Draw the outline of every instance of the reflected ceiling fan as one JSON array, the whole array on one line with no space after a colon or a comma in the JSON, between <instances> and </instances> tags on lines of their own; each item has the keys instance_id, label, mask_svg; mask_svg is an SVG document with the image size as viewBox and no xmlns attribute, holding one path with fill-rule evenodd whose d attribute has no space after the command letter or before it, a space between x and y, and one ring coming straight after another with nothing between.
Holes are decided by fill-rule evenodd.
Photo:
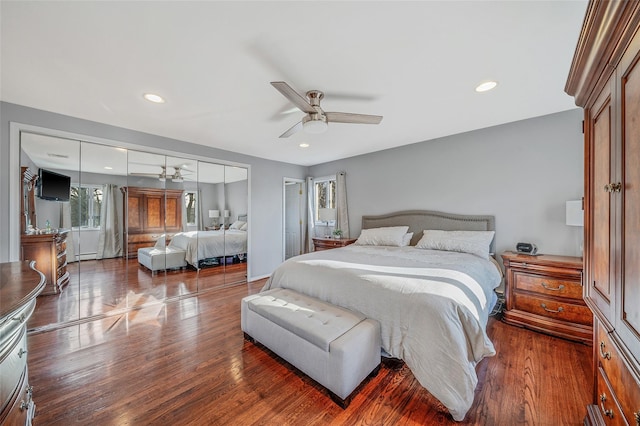
<instances>
[{"instance_id":1,"label":"reflected ceiling fan","mask_svg":"<svg viewBox=\"0 0 640 426\"><path fill-rule=\"evenodd\" d=\"M136 176L141 176L157 178L162 182L166 181L168 177L173 182L179 183L184 181L184 178L182 174L182 168L178 166L173 166L174 172L172 175L167 175L167 166L162 165L158 166L162 169L161 173L157 174L151 173L138 173L134 172L129 174Z\"/></svg>"},{"instance_id":2,"label":"reflected ceiling fan","mask_svg":"<svg viewBox=\"0 0 640 426\"><path fill-rule=\"evenodd\" d=\"M285 82L280 81L271 83L275 88L298 108L307 114L300 121L281 135L280 138L286 138L303 129L307 132L317 134L325 132L329 122L361 124L379 124L383 117L381 116L339 112L324 112L320 106L320 102L324 96L323 92L316 90L311 90L306 93L306 99Z\"/></svg>"}]
</instances>

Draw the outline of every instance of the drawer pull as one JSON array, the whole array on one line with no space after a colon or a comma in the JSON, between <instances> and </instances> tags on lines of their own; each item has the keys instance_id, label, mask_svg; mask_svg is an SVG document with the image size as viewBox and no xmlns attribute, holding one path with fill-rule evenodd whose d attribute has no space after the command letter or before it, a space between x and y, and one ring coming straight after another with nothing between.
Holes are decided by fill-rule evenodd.
<instances>
[{"instance_id":1,"label":"drawer pull","mask_svg":"<svg viewBox=\"0 0 640 426\"><path fill-rule=\"evenodd\" d=\"M622 185L619 181L618 183L614 183L606 184L604 187L605 192L611 193L614 192L621 192L622 186Z\"/></svg>"},{"instance_id":2,"label":"drawer pull","mask_svg":"<svg viewBox=\"0 0 640 426\"><path fill-rule=\"evenodd\" d=\"M18 357L21 358L22 358L22 356L28 352L29 351L27 351L22 348L20 348L20 350L18 352Z\"/></svg>"},{"instance_id":3,"label":"drawer pull","mask_svg":"<svg viewBox=\"0 0 640 426\"><path fill-rule=\"evenodd\" d=\"M18 321L21 323L25 321L26 317L24 313L22 313L19 317L13 318L11 320Z\"/></svg>"},{"instance_id":4,"label":"drawer pull","mask_svg":"<svg viewBox=\"0 0 640 426\"><path fill-rule=\"evenodd\" d=\"M25 400L21 400L20 405L20 410L23 411L29 409L32 403L33 388L32 386L28 386L25 391L26 395L26 403Z\"/></svg>"},{"instance_id":5,"label":"drawer pull","mask_svg":"<svg viewBox=\"0 0 640 426\"><path fill-rule=\"evenodd\" d=\"M557 291L561 291L566 286L562 285L559 285L557 288L551 287L547 284L544 282L541 283L541 284L546 290Z\"/></svg>"},{"instance_id":6,"label":"drawer pull","mask_svg":"<svg viewBox=\"0 0 640 426\"><path fill-rule=\"evenodd\" d=\"M610 352L604 352L605 345L605 341L601 341L599 351L600 349L600 356L605 359L608 360L612 359L611 358L611 356Z\"/></svg>"},{"instance_id":7,"label":"drawer pull","mask_svg":"<svg viewBox=\"0 0 640 426\"><path fill-rule=\"evenodd\" d=\"M563 307L560 307L556 310L549 309L545 306L547 305L543 303L540 306L546 311L552 313L560 313L564 311Z\"/></svg>"},{"instance_id":8,"label":"drawer pull","mask_svg":"<svg viewBox=\"0 0 640 426\"><path fill-rule=\"evenodd\" d=\"M636 423L637 426L640 426L640 410L638 411L633 413Z\"/></svg>"},{"instance_id":9,"label":"drawer pull","mask_svg":"<svg viewBox=\"0 0 640 426\"><path fill-rule=\"evenodd\" d=\"M609 410L604 408L604 402L606 402L606 396L604 393L600 395L601 404L600 402L600 405L601 409L604 415L612 419L614 417L614 413L613 410L609 409Z\"/></svg>"}]
</instances>

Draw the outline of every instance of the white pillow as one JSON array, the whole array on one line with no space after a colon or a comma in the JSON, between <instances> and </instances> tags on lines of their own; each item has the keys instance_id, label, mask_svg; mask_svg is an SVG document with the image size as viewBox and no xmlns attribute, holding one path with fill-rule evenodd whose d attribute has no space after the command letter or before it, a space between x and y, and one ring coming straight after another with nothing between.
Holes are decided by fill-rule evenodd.
<instances>
[{"instance_id":1,"label":"white pillow","mask_svg":"<svg viewBox=\"0 0 640 426\"><path fill-rule=\"evenodd\" d=\"M400 246L409 246L412 238L414 234L412 232L410 233L406 233L403 237L402 245Z\"/></svg>"},{"instance_id":2,"label":"white pillow","mask_svg":"<svg viewBox=\"0 0 640 426\"><path fill-rule=\"evenodd\" d=\"M409 227L407 226L396 226L392 227L385 227L366 229L362 230L360 235L355 244L360 245L387 246L402 246L403 239Z\"/></svg>"},{"instance_id":3,"label":"white pillow","mask_svg":"<svg viewBox=\"0 0 640 426\"><path fill-rule=\"evenodd\" d=\"M238 229L242 231L247 231L248 227L248 223L245 223Z\"/></svg>"},{"instance_id":4,"label":"white pillow","mask_svg":"<svg viewBox=\"0 0 640 426\"><path fill-rule=\"evenodd\" d=\"M246 222L238 220L231 224L229 228L230 229L240 229Z\"/></svg>"},{"instance_id":5,"label":"white pillow","mask_svg":"<svg viewBox=\"0 0 640 426\"><path fill-rule=\"evenodd\" d=\"M494 231L453 231L431 230L424 230L423 236L417 244L415 248L443 250L470 253L485 259L489 259L489 253L490 245L495 233Z\"/></svg>"}]
</instances>

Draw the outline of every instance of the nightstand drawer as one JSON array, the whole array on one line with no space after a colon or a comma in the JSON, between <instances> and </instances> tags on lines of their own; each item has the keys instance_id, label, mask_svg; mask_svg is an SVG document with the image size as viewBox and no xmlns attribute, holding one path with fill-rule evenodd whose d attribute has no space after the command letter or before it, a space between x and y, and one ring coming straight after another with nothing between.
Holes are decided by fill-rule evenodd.
<instances>
[{"instance_id":1,"label":"nightstand drawer","mask_svg":"<svg viewBox=\"0 0 640 426\"><path fill-rule=\"evenodd\" d=\"M625 420L623 414L622 416L621 408L613 390L612 390L604 372L601 367L598 370L597 385L597 397L598 407L606 425L616 425L625 426L628 424Z\"/></svg>"},{"instance_id":2,"label":"nightstand drawer","mask_svg":"<svg viewBox=\"0 0 640 426\"><path fill-rule=\"evenodd\" d=\"M519 290L523 290L551 296L569 298L579 300L583 300L583 291L581 283L574 281L547 276L536 275L514 272L515 284L515 288Z\"/></svg>"},{"instance_id":3,"label":"nightstand drawer","mask_svg":"<svg viewBox=\"0 0 640 426\"><path fill-rule=\"evenodd\" d=\"M569 303L548 298L534 296L516 292L513 296L515 300L515 309L524 311L546 317L578 324L591 325L593 321L591 312L587 306L573 303Z\"/></svg>"}]
</instances>

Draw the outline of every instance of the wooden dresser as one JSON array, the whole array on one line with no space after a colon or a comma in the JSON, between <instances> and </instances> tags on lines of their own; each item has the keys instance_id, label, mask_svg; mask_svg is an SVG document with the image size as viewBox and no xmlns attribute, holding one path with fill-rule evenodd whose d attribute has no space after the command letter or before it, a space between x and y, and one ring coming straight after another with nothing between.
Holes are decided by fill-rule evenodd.
<instances>
[{"instance_id":1,"label":"wooden dresser","mask_svg":"<svg viewBox=\"0 0 640 426\"><path fill-rule=\"evenodd\" d=\"M349 245L354 243L357 239L353 238L339 238L341 239L329 238L316 237L312 238L314 245L314 251L319 251L342 247Z\"/></svg>"},{"instance_id":2,"label":"wooden dresser","mask_svg":"<svg viewBox=\"0 0 640 426\"><path fill-rule=\"evenodd\" d=\"M640 1L590 1L565 88L566 92L574 97L577 105L584 108L585 172L585 301L593 312L595 329L593 374L595 383L592 404L588 407L585 425L640 425L640 63Z\"/></svg>"},{"instance_id":3,"label":"wooden dresser","mask_svg":"<svg viewBox=\"0 0 640 426\"><path fill-rule=\"evenodd\" d=\"M502 256L505 267L506 284L505 291L506 308L503 317L504 322L561 337L582 342L591 345L593 337L592 325L593 321L591 312L584 302L582 280L583 265L581 258L565 256L545 255L532 256L505 251Z\"/></svg>"},{"instance_id":4,"label":"wooden dresser","mask_svg":"<svg viewBox=\"0 0 640 426\"><path fill-rule=\"evenodd\" d=\"M21 237L21 260L32 260L36 261L36 268L44 274L46 279L46 286L41 295L59 294L70 279L70 275L67 269L67 262L66 251L67 237L69 230L60 230L54 233L35 235L29 235L23 234Z\"/></svg>"},{"instance_id":5,"label":"wooden dresser","mask_svg":"<svg viewBox=\"0 0 640 426\"><path fill-rule=\"evenodd\" d=\"M0 263L0 425L21 425L30 424L35 412L35 405L32 399L32 389L29 385L27 358L27 338L26 329L27 321L33 312L36 304L36 297L43 289L45 285L45 278L43 274L33 269L33 262L23 262Z\"/></svg>"},{"instance_id":6,"label":"wooden dresser","mask_svg":"<svg viewBox=\"0 0 640 426\"><path fill-rule=\"evenodd\" d=\"M138 187L121 187L125 198L124 207L124 218L125 228L124 237L127 243L126 257L136 259L138 248L153 247L159 238L164 235L167 244L173 234L182 230L182 212L183 190L172 190Z\"/></svg>"}]
</instances>

